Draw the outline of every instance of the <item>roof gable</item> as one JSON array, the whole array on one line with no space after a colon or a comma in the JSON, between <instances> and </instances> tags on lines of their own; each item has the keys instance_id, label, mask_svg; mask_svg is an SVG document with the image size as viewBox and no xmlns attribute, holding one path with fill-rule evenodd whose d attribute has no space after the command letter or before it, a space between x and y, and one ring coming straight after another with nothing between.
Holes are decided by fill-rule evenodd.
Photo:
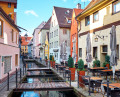
<instances>
[{"instance_id":1,"label":"roof gable","mask_svg":"<svg viewBox=\"0 0 120 97\"><path fill-rule=\"evenodd\" d=\"M59 27L63 27L70 28L71 27L71 23L69 23L68 24L67 19L71 19L72 17L72 13L73 9L67 8L58 7L54 7L56 15L58 21Z\"/></svg>"},{"instance_id":2,"label":"roof gable","mask_svg":"<svg viewBox=\"0 0 120 97\"><path fill-rule=\"evenodd\" d=\"M51 17L49 19L42 29L48 29L49 30L50 29L50 25Z\"/></svg>"}]
</instances>

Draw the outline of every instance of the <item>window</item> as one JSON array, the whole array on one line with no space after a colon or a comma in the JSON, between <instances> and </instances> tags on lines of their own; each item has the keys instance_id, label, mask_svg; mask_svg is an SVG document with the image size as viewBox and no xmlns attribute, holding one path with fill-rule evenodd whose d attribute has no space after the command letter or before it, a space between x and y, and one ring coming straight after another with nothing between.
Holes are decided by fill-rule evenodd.
<instances>
[{"instance_id":1,"label":"window","mask_svg":"<svg viewBox=\"0 0 120 97\"><path fill-rule=\"evenodd\" d=\"M15 66L18 66L18 54L15 54Z\"/></svg>"},{"instance_id":2,"label":"window","mask_svg":"<svg viewBox=\"0 0 120 97\"><path fill-rule=\"evenodd\" d=\"M8 3L8 8L11 8L11 3Z\"/></svg>"},{"instance_id":3,"label":"window","mask_svg":"<svg viewBox=\"0 0 120 97\"><path fill-rule=\"evenodd\" d=\"M82 48L79 48L79 57L82 57Z\"/></svg>"},{"instance_id":4,"label":"window","mask_svg":"<svg viewBox=\"0 0 120 97\"><path fill-rule=\"evenodd\" d=\"M85 26L88 26L90 23L90 16L86 16L88 17L85 17Z\"/></svg>"},{"instance_id":5,"label":"window","mask_svg":"<svg viewBox=\"0 0 120 97\"><path fill-rule=\"evenodd\" d=\"M58 28L56 31L56 36L58 36Z\"/></svg>"},{"instance_id":6,"label":"window","mask_svg":"<svg viewBox=\"0 0 120 97\"><path fill-rule=\"evenodd\" d=\"M119 46L118 44L116 49L117 55L118 60L119 58Z\"/></svg>"},{"instance_id":7,"label":"window","mask_svg":"<svg viewBox=\"0 0 120 97\"><path fill-rule=\"evenodd\" d=\"M93 47L93 58L97 58L97 47Z\"/></svg>"},{"instance_id":8,"label":"window","mask_svg":"<svg viewBox=\"0 0 120 97\"><path fill-rule=\"evenodd\" d=\"M16 32L16 44L18 44L18 34Z\"/></svg>"},{"instance_id":9,"label":"window","mask_svg":"<svg viewBox=\"0 0 120 97\"><path fill-rule=\"evenodd\" d=\"M0 20L0 37L3 37L3 21Z\"/></svg>"},{"instance_id":10,"label":"window","mask_svg":"<svg viewBox=\"0 0 120 97\"><path fill-rule=\"evenodd\" d=\"M68 19L68 23L71 23L71 19Z\"/></svg>"},{"instance_id":11,"label":"window","mask_svg":"<svg viewBox=\"0 0 120 97\"><path fill-rule=\"evenodd\" d=\"M52 33L52 39L53 37L53 31Z\"/></svg>"},{"instance_id":12,"label":"window","mask_svg":"<svg viewBox=\"0 0 120 97\"><path fill-rule=\"evenodd\" d=\"M63 29L63 34L67 34L67 29Z\"/></svg>"},{"instance_id":13,"label":"window","mask_svg":"<svg viewBox=\"0 0 120 97\"><path fill-rule=\"evenodd\" d=\"M102 53L107 53L108 47L107 49L107 45L103 45L102 47L102 51L101 49Z\"/></svg>"},{"instance_id":14,"label":"window","mask_svg":"<svg viewBox=\"0 0 120 97\"><path fill-rule=\"evenodd\" d=\"M113 5L113 13L115 13L120 12L120 0L118 0L114 2Z\"/></svg>"},{"instance_id":15,"label":"window","mask_svg":"<svg viewBox=\"0 0 120 97\"><path fill-rule=\"evenodd\" d=\"M50 34L50 40L51 38L51 32Z\"/></svg>"},{"instance_id":16,"label":"window","mask_svg":"<svg viewBox=\"0 0 120 97\"><path fill-rule=\"evenodd\" d=\"M93 22L95 22L99 20L99 12L95 12L93 15Z\"/></svg>"},{"instance_id":17,"label":"window","mask_svg":"<svg viewBox=\"0 0 120 97\"><path fill-rule=\"evenodd\" d=\"M56 35L56 29L54 32L54 38Z\"/></svg>"},{"instance_id":18,"label":"window","mask_svg":"<svg viewBox=\"0 0 120 97\"><path fill-rule=\"evenodd\" d=\"M14 33L12 28L11 37L13 43L14 40Z\"/></svg>"},{"instance_id":19,"label":"window","mask_svg":"<svg viewBox=\"0 0 120 97\"><path fill-rule=\"evenodd\" d=\"M9 73L7 72L11 71L11 56L3 56L2 58L2 62L4 62L4 74Z\"/></svg>"}]
</instances>

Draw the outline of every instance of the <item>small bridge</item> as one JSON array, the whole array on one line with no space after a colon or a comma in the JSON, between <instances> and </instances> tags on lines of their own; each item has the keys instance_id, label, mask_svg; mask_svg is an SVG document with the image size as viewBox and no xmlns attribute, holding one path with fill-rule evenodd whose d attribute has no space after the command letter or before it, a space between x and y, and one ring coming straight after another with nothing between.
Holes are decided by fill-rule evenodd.
<instances>
[{"instance_id":1,"label":"small bridge","mask_svg":"<svg viewBox=\"0 0 120 97\"><path fill-rule=\"evenodd\" d=\"M69 87L71 86L67 83L65 82L47 82L43 83L23 83L19 84L17 88L13 90L15 91L18 92L16 91L20 92L21 90L21 92L26 91L64 91L73 90L73 87Z\"/></svg>"}]
</instances>

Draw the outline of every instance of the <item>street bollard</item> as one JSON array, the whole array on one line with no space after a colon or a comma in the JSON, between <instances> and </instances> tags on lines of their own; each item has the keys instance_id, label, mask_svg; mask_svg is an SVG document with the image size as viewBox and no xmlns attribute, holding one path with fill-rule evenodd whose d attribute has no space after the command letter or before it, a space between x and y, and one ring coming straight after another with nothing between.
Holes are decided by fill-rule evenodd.
<instances>
[{"instance_id":1,"label":"street bollard","mask_svg":"<svg viewBox=\"0 0 120 97\"><path fill-rule=\"evenodd\" d=\"M9 71L8 73L8 78L7 83L8 81L7 87L7 91L9 91Z\"/></svg>"},{"instance_id":2,"label":"street bollard","mask_svg":"<svg viewBox=\"0 0 120 97\"><path fill-rule=\"evenodd\" d=\"M16 89L17 87L17 67L16 69Z\"/></svg>"},{"instance_id":3,"label":"street bollard","mask_svg":"<svg viewBox=\"0 0 120 97\"><path fill-rule=\"evenodd\" d=\"M70 88L71 86L71 70L70 72Z\"/></svg>"},{"instance_id":4,"label":"street bollard","mask_svg":"<svg viewBox=\"0 0 120 97\"><path fill-rule=\"evenodd\" d=\"M89 78L89 97L91 95L90 92L90 75Z\"/></svg>"},{"instance_id":5,"label":"street bollard","mask_svg":"<svg viewBox=\"0 0 120 97\"><path fill-rule=\"evenodd\" d=\"M78 89L79 87L79 72L78 74Z\"/></svg>"},{"instance_id":6,"label":"street bollard","mask_svg":"<svg viewBox=\"0 0 120 97\"><path fill-rule=\"evenodd\" d=\"M21 67L20 69L20 84L21 82Z\"/></svg>"},{"instance_id":7,"label":"street bollard","mask_svg":"<svg viewBox=\"0 0 120 97\"><path fill-rule=\"evenodd\" d=\"M109 97L109 80L107 78L107 97Z\"/></svg>"}]
</instances>

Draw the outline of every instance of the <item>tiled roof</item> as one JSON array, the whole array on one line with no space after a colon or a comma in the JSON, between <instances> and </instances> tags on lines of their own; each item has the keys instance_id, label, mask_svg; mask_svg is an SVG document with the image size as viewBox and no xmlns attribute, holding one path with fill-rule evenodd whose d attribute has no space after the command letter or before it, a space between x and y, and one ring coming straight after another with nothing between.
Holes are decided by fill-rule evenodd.
<instances>
[{"instance_id":1,"label":"tiled roof","mask_svg":"<svg viewBox=\"0 0 120 97\"><path fill-rule=\"evenodd\" d=\"M17 0L0 0L0 1L5 2L16 3L17 3Z\"/></svg>"},{"instance_id":2,"label":"tiled roof","mask_svg":"<svg viewBox=\"0 0 120 97\"><path fill-rule=\"evenodd\" d=\"M73 9L68 8L54 7L56 14L59 26L61 27L65 27L70 28L71 27L71 23L67 23L67 19L71 19L72 17L72 13Z\"/></svg>"},{"instance_id":3,"label":"tiled roof","mask_svg":"<svg viewBox=\"0 0 120 97\"><path fill-rule=\"evenodd\" d=\"M30 41L32 37L27 37L27 41L26 41L24 36L21 36L21 42L22 40L21 46L27 46Z\"/></svg>"},{"instance_id":4,"label":"tiled roof","mask_svg":"<svg viewBox=\"0 0 120 97\"><path fill-rule=\"evenodd\" d=\"M17 26L14 22L4 11L0 6L0 15L4 16L5 18L8 22L10 24L20 32L20 31Z\"/></svg>"},{"instance_id":5,"label":"tiled roof","mask_svg":"<svg viewBox=\"0 0 120 97\"><path fill-rule=\"evenodd\" d=\"M77 15L77 17L81 14L85 12L94 6L101 1L104 1L102 0L92 0L81 13Z\"/></svg>"},{"instance_id":6,"label":"tiled roof","mask_svg":"<svg viewBox=\"0 0 120 97\"><path fill-rule=\"evenodd\" d=\"M34 29L33 36L34 34L35 33L39 33L39 31L43 28L46 23L44 20L38 27Z\"/></svg>"},{"instance_id":7,"label":"tiled roof","mask_svg":"<svg viewBox=\"0 0 120 97\"><path fill-rule=\"evenodd\" d=\"M49 19L42 29L48 29L49 30L50 29L50 25L51 17Z\"/></svg>"},{"instance_id":8,"label":"tiled roof","mask_svg":"<svg viewBox=\"0 0 120 97\"><path fill-rule=\"evenodd\" d=\"M83 9L78 9L74 8L74 10L76 17L81 11L82 13Z\"/></svg>"}]
</instances>

